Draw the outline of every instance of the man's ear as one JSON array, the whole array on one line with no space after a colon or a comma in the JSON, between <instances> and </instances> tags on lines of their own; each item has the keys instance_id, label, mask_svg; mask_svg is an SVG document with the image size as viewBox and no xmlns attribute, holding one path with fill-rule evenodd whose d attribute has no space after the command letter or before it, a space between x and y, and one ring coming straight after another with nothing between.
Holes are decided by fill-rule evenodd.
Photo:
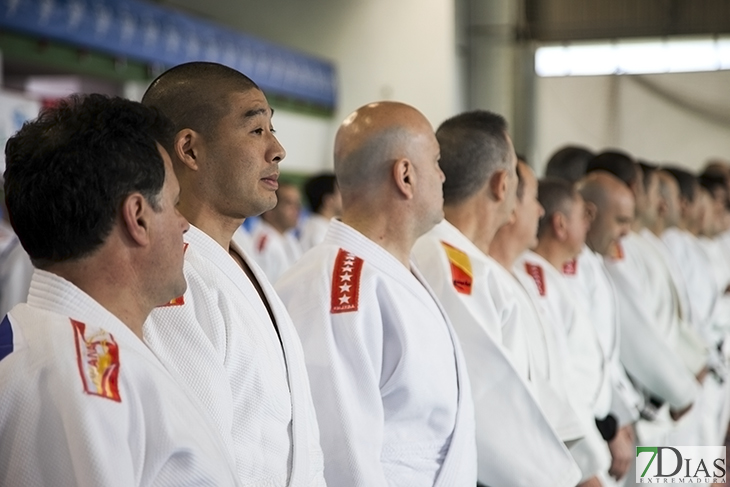
<instances>
[{"instance_id":1,"label":"man's ear","mask_svg":"<svg viewBox=\"0 0 730 487\"><path fill-rule=\"evenodd\" d=\"M173 148L174 156L187 167L193 170L198 170L198 163L199 153L201 149L202 138L200 134L191 129L183 129L176 134Z\"/></svg>"},{"instance_id":2,"label":"man's ear","mask_svg":"<svg viewBox=\"0 0 730 487\"><path fill-rule=\"evenodd\" d=\"M408 159L402 158L395 161L393 165L393 177L398 191L407 199L412 199L415 194L415 175L413 163Z\"/></svg>"},{"instance_id":3,"label":"man's ear","mask_svg":"<svg viewBox=\"0 0 730 487\"><path fill-rule=\"evenodd\" d=\"M586 213L589 217L590 222L593 223L596 219L598 214L598 210L597 206L593 202L586 200L585 201L585 209Z\"/></svg>"},{"instance_id":4,"label":"man's ear","mask_svg":"<svg viewBox=\"0 0 730 487\"><path fill-rule=\"evenodd\" d=\"M560 211L556 211L550 218L551 227L554 234L556 238L559 242L564 242L568 235L568 225L567 216Z\"/></svg>"},{"instance_id":5,"label":"man's ear","mask_svg":"<svg viewBox=\"0 0 730 487\"><path fill-rule=\"evenodd\" d=\"M660 198L657 205L657 213L658 217L663 218L667 215L668 211L668 206L666 202L666 199L662 198Z\"/></svg>"},{"instance_id":6,"label":"man's ear","mask_svg":"<svg viewBox=\"0 0 730 487\"><path fill-rule=\"evenodd\" d=\"M132 240L140 246L144 246L148 245L150 241L149 214L152 209L142 194L138 193L134 193L124 198L121 208L121 217L127 233Z\"/></svg>"},{"instance_id":7,"label":"man's ear","mask_svg":"<svg viewBox=\"0 0 730 487\"><path fill-rule=\"evenodd\" d=\"M501 169L496 171L495 171L489 179L489 188L492 195L492 199L498 202L504 201L506 199L507 187L507 181L508 175L506 170Z\"/></svg>"}]
</instances>

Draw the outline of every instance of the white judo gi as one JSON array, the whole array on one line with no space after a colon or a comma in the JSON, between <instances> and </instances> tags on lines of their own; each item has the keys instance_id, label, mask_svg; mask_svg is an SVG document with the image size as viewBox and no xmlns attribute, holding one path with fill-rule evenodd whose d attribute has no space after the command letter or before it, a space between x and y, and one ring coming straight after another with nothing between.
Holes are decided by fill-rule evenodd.
<instances>
[{"instance_id":1,"label":"white judo gi","mask_svg":"<svg viewBox=\"0 0 730 487\"><path fill-rule=\"evenodd\" d=\"M33 277L27 304L18 304L0 323L0 485L7 486L129 487L134 486L237 486L232 456L198 401L182 387L138 337L125 325L88 295L60 276L37 270Z\"/></svg>"},{"instance_id":2,"label":"white judo gi","mask_svg":"<svg viewBox=\"0 0 730 487\"><path fill-rule=\"evenodd\" d=\"M301 249L303 253L322 242L324 239L328 229L330 220L316 213L312 213L302 225L299 240Z\"/></svg>"},{"instance_id":3,"label":"white judo gi","mask_svg":"<svg viewBox=\"0 0 730 487\"><path fill-rule=\"evenodd\" d=\"M595 423L596 418L602 419L609 413L612 399L611 386L610 364L606 359L596 331L571 286L564 275L538 254L528 251L520 256L515 266L531 278L532 292L540 298L539 305L552 316L552 322L560 326L558 332L563 332L570 358L569 389L572 404L582 421L585 435L583 439L570 446L570 450L581 469L582 481L594 476L598 476L604 484L609 484L608 471L612 460L607 444L600 435Z\"/></svg>"},{"instance_id":4,"label":"white judo gi","mask_svg":"<svg viewBox=\"0 0 730 487\"><path fill-rule=\"evenodd\" d=\"M311 250L283 276L276 286L301 336L318 416L325 461L325 477L329 485L355 487L386 486L473 486L476 482L476 453L473 405L467 372L457 338L440 306L414 266L408 269L387 251L344 223L333 219L324 242Z\"/></svg>"},{"instance_id":5,"label":"white judo gi","mask_svg":"<svg viewBox=\"0 0 730 487\"><path fill-rule=\"evenodd\" d=\"M631 232L621 242L621 255L605 260L606 267L614 282L618 298L621 329L621 358L631 376L647 393L667 403L675 410L681 410L693 402L698 395L698 385L694 377L704 366L706 354L696 335L682 318L680 296L670 272L656 245L662 245L658 238L654 243L650 240L653 235L646 229L639 233Z\"/></svg>"},{"instance_id":6,"label":"white judo gi","mask_svg":"<svg viewBox=\"0 0 730 487\"><path fill-rule=\"evenodd\" d=\"M239 479L244 486L318 486L324 484L317 425L301 345L289 315L262 271L234 241L230 245L247 263L258 280L273 313L274 323L255 287L228 252L202 231L191 225L184 237L187 246L184 269L188 288L182 299L153 311L144 328L145 341L164 363L178 373L211 414L221 433L234 451Z\"/></svg>"},{"instance_id":7,"label":"white judo gi","mask_svg":"<svg viewBox=\"0 0 730 487\"><path fill-rule=\"evenodd\" d=\"M643 398L637 391L629 379L620 358L621 342L621 335L620 317L616 292L605 266L603 257L585 246L577 260L575 279L571 282L578 285L574 290L584 299L583 308L590 311L590 319L595 329L608 364L608 370L611 380L611 400L610 413L617 419L619 428L638 421L640 411L643 406Z\"/></svg>"},{"instance_id":8,"label":"white judo gi","mask_svg":"<svg viewBox=\"0 0 730 487\"><path fill-rule=\"evenodd\" d=\"M513 289L502 280L510 279L517 286L515 279L495 261L481 251L453 225L444 220L417 242L414 248L414 259L447 312L461 341L469 372L475 404L479 474L480 483L491 486L562 486L574 486L580 478L580 472L525 381L534 375L536 381L533 390L542 394L548 408L562 408L564 423L560 424L563 433L574 438L582 435L582 429L569 416L575 414L567 401L559 406L560 392L556 390L551 402L547 399L549 384L539 381L538 372L531 372L530 357L520 305L524 304L513 295ZM502 347L506 337L510 337L511 352Z\"/></svg>"},{"instance_id":9,"label":"white judo gi","mask_svg":"<svg viewBox=\"0 0 730 487\"><path fill-rule=\"evenodd\" d=\"M251 255L266 275L272 284L276 282L279 277L301 257L302 252L296 237L290 232L282 234L268 223L262 219L252 232L253 251Z\"/></svg>"}]
</instances>

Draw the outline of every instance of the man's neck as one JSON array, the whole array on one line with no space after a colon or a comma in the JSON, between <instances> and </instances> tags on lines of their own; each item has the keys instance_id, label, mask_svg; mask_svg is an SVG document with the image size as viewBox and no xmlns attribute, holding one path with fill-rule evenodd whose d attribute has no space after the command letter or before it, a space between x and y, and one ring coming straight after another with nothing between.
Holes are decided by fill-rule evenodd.
<instances>
[{"instance_id":1,"label":"man's neck","mask_svg":"<svg viewBox=\"0 0 730 487\"><path fill-rule=\"evenodd\" d=\"M190 199L180 201L178 209L191 225L196 227L209 236L228 252L230 249L230 243L234 233L243 224L243 219L237 219L224 216L213 210L209 205L202 201Z\"/></svg>"},{"instance_id":2,"label":"man's neck","mask_svg":"<svg viewBox=\"0 0 730 487\"><path fill-rule=\"evenodd\" d=\"M501 265L510 272L516 260L527 248L512 240L505 235L504 238L499 231L496 236L491 242L489 255L497 261Z\"/></svg>"},{"instance_id":3,"label":"man's neck","mask_svg":"<svg viewBox=\"0 0 730 487\"><path fill-rule=\"evenodd\" d=\"M551 238L547 237L539 240L538 244L534 250L534 252L542 257L546 260L559 271L562 272L563 266L568 262L575 257L563 247L561 243Z\"/></svg>"},{"instance_id":4,"label":"man's neck","mask_svg":"<svg viewBox=\"0 0 730 487\"><path fill-rule=\"evenodd\" d=\"M164 303L148 303L149 296L145 296L143 292L131 284L126 271L112 268L109 264L113 259L92 258L70 263L61 263L50 266L46 270L65 279L73 284L88 295L129 328L134 334L143 339L143 324L154 307Z\"/></svg>"},{"instance_id":5,"label":"man's neck","mask_svg":"<svg viewBox=\"0 0 730 487\"><path fill-rule=\"evenodd\" d=\"M483 205L476 205L472 203L455 206L444 206L445 219L455 227L473 243L478 248L484 253L489 255L490 251L490 247L499 227L504 223L496 221L494 209L483 207Z\"/></svg>"},{"instance_id":6,"label":"man's neck","mask_svg":"<svg viewBox=\"0 0 730 487\"><path fill-rule=\"evenodd\" d=\"M401 262L405 267L410 269L410 254L417 237L411 235L411 231L405 220L396 216L396 211L389 214L379 211L359 211L351 210L343 213L341 221L359 232L383 248Z\"/></svg>"}]
</instances>

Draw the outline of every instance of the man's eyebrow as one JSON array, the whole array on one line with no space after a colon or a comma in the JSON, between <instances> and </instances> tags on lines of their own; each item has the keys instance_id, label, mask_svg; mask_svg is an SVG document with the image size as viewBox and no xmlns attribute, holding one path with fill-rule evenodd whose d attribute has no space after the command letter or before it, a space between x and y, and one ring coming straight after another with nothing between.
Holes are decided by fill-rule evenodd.
<instances>
[{"instance_id":1,"label":"man's eyebrow","mask_svg":"<svg viewBox=\"0 0 730 487\"><path fill-rule=\"evenodd\" d=\"M244 115L245 118L251 118L260 115L265 115L269 113L269 109L267 108L257 108L259 109L254 109L247 111ZM271 113L273 116L273 109L271 109Z\"/></svg>"}]
</instances>

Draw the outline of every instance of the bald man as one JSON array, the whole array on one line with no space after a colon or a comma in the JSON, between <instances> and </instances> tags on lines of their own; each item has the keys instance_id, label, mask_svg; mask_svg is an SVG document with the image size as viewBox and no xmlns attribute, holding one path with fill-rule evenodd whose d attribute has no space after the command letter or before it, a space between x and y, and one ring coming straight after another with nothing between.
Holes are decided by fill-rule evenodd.
<instances>
[{"instance_id":1,"label":"bald man","mask_svg":"<svg viewBox=\"0 0 730 487\"><path fill-rule=\"evenodd\" d=\"M673 427L670 416L679 419L697 399L698 389L692 369L703 365L703 354L696 357L700 360L689 368L682 357L692 340L678 339L683 334L678 331L685 328L678 293L666 264L655 246L662 244L647 227L654 227L666 210L660 195L660 176L654 167L645 165L639 166L629 160L626 165L642 172L646 197L637 199L636 217L632 225L632 230L604 261L618 298L618 311L621 334L620 347L621 361L637 386L648 399L647 404L652 408L661 407L659 418L650 422L642 419L638 426L640 443L653 444ZM628 171L610 171L615 174ZM686 358L696 356L691 352Z\"/></svg>"},{"instance_id":2,"label":"bald man","mask_svg":"<svg viewBox=\"0 0 730 487\"><path fill-rule=\"evenodd\" d=\"M232 237L245 219L272 208L277 200L279 164L286 154L274 135L271 109L264 94L247 76L219 64L196 62L173 67L155 80L143 96L143 104L158 108L172 120L176 133L170 156L181 187L179 210L191 224L186 236L185 275L189 287L184 295L152 313L144 329L144 339L167 366L175 371L202 403L215 421L221 435L235 454L238 479L244 485L315 486L324 485L318 430L301 346L292 321L265 274Z\"/></svg>"},{"instance_id":3,"label":"bald man","mask_svg":"<svg viewBox=\"0 0 730 487\"><path fill-rule=\"evenodd\" d=\"M409 256L414 242L443 218L441 186L445 178L439 167L439 146L428 120L412 106L391 102L380 102L361 107L347 118L337 132L334 151L335 171L342 195L343 211L341 220L333 220L323 243L313 248L279 280L276 286L294 321L302 339L320 427L327 483L334 486L472 486L477 482L473 406L467 373L459 343L446 315Z\"/></svg>"},{"instance_id":4,"label":"bald man","mask_svg":"<svg viewBox=\"0 0 730 487\"><path fill-rule=\"evenodd\" d=\"M501 284L505 272L497 262L487 254L495 233L512 218L517 198L517 159L502 116L486 111L473 111L458 115L442 123L436 133L441 149L441 166L447 176L443 187L445 219L418 241L414 249L416 262L448 313L462 342L472 383L476 412L479 482L484 485L575 485L577 478L572 459L532 395L526 382L529 375L529 353L520 304L513 291ZM527 465L522 461L523 455L532 459Z\"/></svg>"}]
</instances>

